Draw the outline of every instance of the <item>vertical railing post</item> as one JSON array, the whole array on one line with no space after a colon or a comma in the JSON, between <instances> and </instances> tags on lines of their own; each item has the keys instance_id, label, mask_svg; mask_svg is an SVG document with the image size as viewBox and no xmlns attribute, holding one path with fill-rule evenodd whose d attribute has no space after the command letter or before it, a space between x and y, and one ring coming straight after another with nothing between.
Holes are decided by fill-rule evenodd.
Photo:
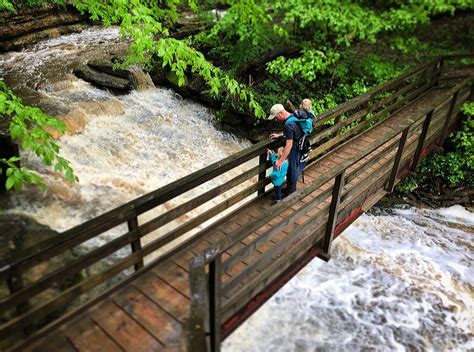
<instances>
[{"instance_id":1,"label":"vertical railing post","mask_svg":"<svg viewBox=\"0 0 474 352\"><path fill-rule=\"evenodd\" d=\"M259 182L263 181L266 177L267 161L267 154L266 152L259 155L259 169L258 180ZM265 193L265 184L263 184L259 187L258 192L258 196L259 196Z\"/></svg>"},{"instance_id":2,"label":"vertical railing post","mask_svg":"<svg viewBox=\"0 0 474 352\"><path fill-rule=\"evenodd\" d=\"M332 192L331 205L330 203L329 214L327 222L325 234L321 248L322 253L318 256L322 259L328 261L330 258L330 251L332 243L334 236L334 230L336 225L339 205L341 197L341 193L344 186L344 181L345 169L341 173L336 176Z\"/></svg>"},{"instance_id":3,"label":"vertical railing post","mask_svg":"<svg viewBox=\"0 0 474 352\"><path fill-rule=\"evenodd\" d=\"M459 90L454 93L446 116L444 125L443 126L442 133L438 141L438 145L442 145L448 134L448 132L452 115L454 111L455 105L457 101L457 98L459 94Z\"/></svg>"},{"instance_id":4,"label":"vertical railing post","mask_svg":"<svg viewBox=\"0 0 474 352\"><path fill-rule=\"evenodd\" d=\"M221 333L220 329L221 319L220 308L221 304L220 300L221 280L221 255L219 255L209 263L209 316L210 338L210 348L211 352L220 352L220 337Z\"/></svg>"},{"instance_id":5,"label":"vertical railing post","mask_svg":"<svg viewBox=\"0 0 474 352\"><path fill-rule=\"evenodd\" d=\"M431 84L429 85L433 86L437 81L438 83L444 64L444 58L441 57L438 61L435 66L431 80Z\"/></svg>"},{"instance_id":6,"label":"vertical railing post","mask_svg":"<svg viewBox=\"0 0 474 352\"><path fill-rule=\"evenodd\" d=\"M138 225L138 219L139 218L136 217L129 219L127 223L129 232L136 230L139 226ZM140 238L137 239L131 242L131 247L132 253L137 253L135 252L141 251L142 247ZM144 264L143 257L142 257L139 262L137 262L134 266L135 271L137 271L142 268L143 268Z\"/></svg>"},{"instance_id":7,"label":"vertical railing post","mask_svg":"<svg viewBox=\"0 0 474 352\"><path fill-rule=\"evenodd\" d=\"M190 293L190 313L187 323L188 327L187 342L187 351L206 352L208 351L208 345L206 339L206 325L208 317L207 302L206 303L207 291L207 279L205 271L205 262L203 256L198 255L191 258L189 263Z\"/></svg>"},{"instance_id":8,"label":"vertical railing post","mask_svg":"<svg viewBox=\"0 0 474 352\"><path fill-rule=\"evenodd\" d=\"M6 280L7 284L10 294L13 294L21 290L24 286L23 276L20 268L14 268L8 275ZM28 300L21 303L16 306L16 312L20 315L29 310L31 306Z\"/></svg>"},{"instance_id":9,"label":"vertical railing post","mask_svg":"<svg viewBox=\"0 0 474 352\"><path fill-rule=\"evenodd\" d=\"M430 123L434 112L433 108L427 115L424 121L421 133L419 139L418 143L412 163L410 168L412 172L413 171L415 170L418 164L424 144L429 129Z\"/></svg>"},{"instance_id":10,"label":"vertical railing post","mask_svg":"<svg viewBox=\"0 0 474 352\"><path fill-rule=\"evenodd\" d=\"M393 192L393 191L398 173L399 172L400 164L405 146L407 139L410 127L410 126L406 128L405 129L402 134L400 139L399 144L397 151L389 180L386 189L386 191L390 193Z\"/></svg>"}]
</instances>

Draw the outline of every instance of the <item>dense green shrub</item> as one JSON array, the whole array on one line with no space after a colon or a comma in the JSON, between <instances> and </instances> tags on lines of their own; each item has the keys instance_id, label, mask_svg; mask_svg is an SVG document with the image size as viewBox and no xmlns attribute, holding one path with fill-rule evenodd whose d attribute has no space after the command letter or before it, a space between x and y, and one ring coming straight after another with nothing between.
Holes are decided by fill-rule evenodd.
<instances>
[{"instance_id":1,"label":"dense green shrub","mask_svg":"<svg viewBox=\"0 0 474 352\"><path fill-rule=\"evenodd\" d=\"M417 168L415 177L411 176L404 179L399 185L398 189L403 192L410 192L420 186L427 188L433 188L440 184L455 187L464 184L472 186L474 183L473 171L474 173L474 121L471 119L474 114L474 102L467 102L460 108L464 115L461 128L457 131L450 135L446 145L452 145L452 150L448 150L442 153L436 153L423 160Z\"/></svg>"}]
</instances>

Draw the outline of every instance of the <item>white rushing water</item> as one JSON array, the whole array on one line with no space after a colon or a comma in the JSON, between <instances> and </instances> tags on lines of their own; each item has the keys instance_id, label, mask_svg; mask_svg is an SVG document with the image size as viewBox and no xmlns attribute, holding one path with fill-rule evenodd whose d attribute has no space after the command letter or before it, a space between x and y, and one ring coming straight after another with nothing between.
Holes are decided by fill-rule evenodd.
<instances>
[{"instance_id":1,"label":"white rushing water","mask_svg":"<svg viewBox=\"0 0 474 352\"><path fill-rule=\"evenodd\" d=\"M327 264L316 258L308 265L229 337L223 342L223 352L252 351L474 351L474 281L473 258L474 214L459 206L445 209L436 210L400 209L385 211L375 210L370 214L363 215L339 237L334 241L332 259Z\"/></svg>"},{"instance_id":2,"label":"white rushing water","mask_svg":"<svg viewBox=\"0 0 474 352\"><path fill-rule=\"evenodd\" d=\"M63 176L53 172L30 153L22 153L24 164L40 173L45 181L48 190L44 193L33 187L20 194L11 194L6 214L26 215L58 231L63 231L202 168L249 146L250 142L236 138L215 128L214 123L215 117L214 112L199 104L182 98L171 90L158 87L139 92L135 91L122 95L115 95L79 79L72 74L73 67L95 57L110 57L119 48L123 51L126 46L119 38L117 28L92 28L83 32L45 41L19 52L11 52L0 56L1 74L19 91L31 91L39 106L54 107L72 132L57 139L63 157L69 160L80 182L72 185L65 182ZM187 200L220 183L222 179L211 181L186 195ZM87 244L95 246L125 231L120 228ZM228 173L225 177L229 178L241 173L242 169ZM148 214L141 220L147 220L152 216Z\"/></svg>"}]
</instances>

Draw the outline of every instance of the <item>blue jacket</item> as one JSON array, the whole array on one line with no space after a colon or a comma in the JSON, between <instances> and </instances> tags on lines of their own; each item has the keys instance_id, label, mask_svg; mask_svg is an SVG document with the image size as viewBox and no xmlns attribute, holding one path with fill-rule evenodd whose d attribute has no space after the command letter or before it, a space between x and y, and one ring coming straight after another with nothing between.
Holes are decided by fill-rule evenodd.
<instances>
[{"instance_id":1,"label":"blue jacket","mask_svg":"<svg viewBox=\"0 0 474 352\"><path fill-rule=\"evenodd\" d=\"M274 186L281 186L283 183L285 179L287 173L288 167L288 161L283 162L279 170L275 166L275 165L278 160L277 156L275 153L271 153L269 157L269 159L272 163L273 165L273 169L271 174L270 175L271 180Z\"/></svg>"}]
</instances>

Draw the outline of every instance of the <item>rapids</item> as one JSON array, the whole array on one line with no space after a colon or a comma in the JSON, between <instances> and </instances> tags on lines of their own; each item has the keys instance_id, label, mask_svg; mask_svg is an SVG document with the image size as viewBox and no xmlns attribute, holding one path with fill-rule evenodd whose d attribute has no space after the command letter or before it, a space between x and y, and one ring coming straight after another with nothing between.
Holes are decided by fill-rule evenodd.
<instances>
[{"instance_id":1,"label":"rapids","mask_svg":"<svg viewBox=\"0 0 474 352\"><path fill-rule=\"evenodd\" d=\"M22 152L23 164L40 173L48 187L45 193L32 186L22 193L11 192L1 201L4 214L24 215L61 232L213 163L249 146L250 142L238 139L214 128L215 116L213 111L199 104L183 99L171 90L159 87L122 95L115 95L105 90L99 89L79 79L72 74L73 67L92 58L109 57L125 51L128 44L119 37L118 28L91 28L83 32L45 41L18 52L10 52L0 56L0 76L29 103L39 106L61 118L68 125L69 133L57 139L63 157L70 161L80 183L69 185L63 176L53 172L31 153ZM85 246L94 247L124 231L121 227L105 235L87 242ZM219 178L203 185L198 189L188 192L183 198L188 199L222 182ZM236 169L224 176L229 179L242 171ZM140 220L151 218L151 214L145 214Z\"/></svg>"},{"instance_id":2,"label":"rapids","mask_svg":"<svg viewBox=\"0 0 474 352\"><path fill-rule=\"evenodd\" d=\"M472 351L474 347L474 283L473 256L474 214L458 205L445 209L431 210L410 208L388 209L374 209L369 213L362 216L336 239L333 245L332 258L327 264L316 258L300 272L229 337L223 342L223 352L254 351Z\"/></svg>"}]
</instances>

